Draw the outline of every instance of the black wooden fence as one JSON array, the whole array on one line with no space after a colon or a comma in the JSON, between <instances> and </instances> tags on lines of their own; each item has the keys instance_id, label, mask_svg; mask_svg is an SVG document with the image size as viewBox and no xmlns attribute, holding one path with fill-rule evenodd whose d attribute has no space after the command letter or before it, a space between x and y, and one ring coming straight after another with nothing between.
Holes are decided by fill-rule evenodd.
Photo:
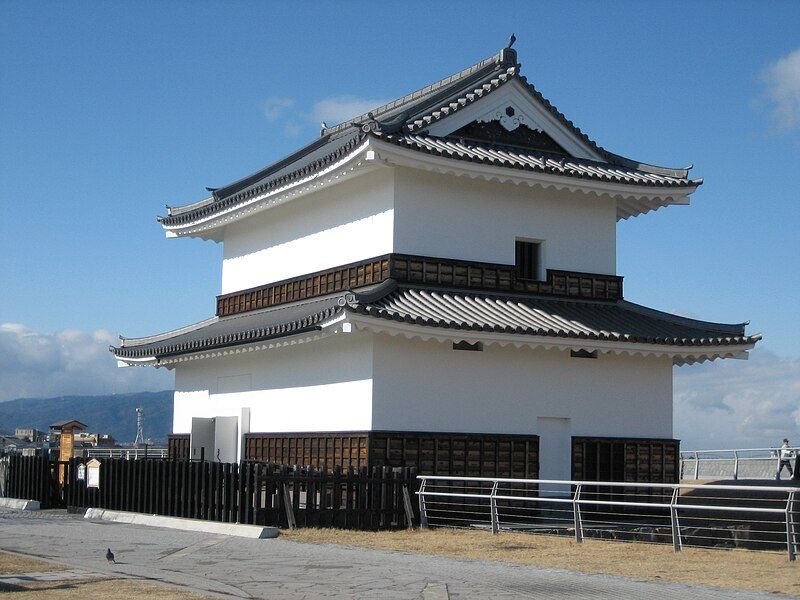
<instances>
[{"instance_id":1,"label":"black wooden fence","mask_svg":"<svg viewBox=\"0 0 800 600\"><path fill-rule=\"evenodd\" d=\"M64 506L79 508L91 507L206 520L286 527L329 527L372 530L407 527L418 522L416 469L379 467L372 470L299 468L249 461L236 464L179 460L143 459L137 460L99 459L99 487L87 487L86 458L74 458L60 468L65 469L63 486L57 486ZM36 499L37 490L56 484L58 468L37 457L15 457L10 473L25 484L10 488L9 496Z\"/></svg>"},{"instance_id":2,"label":"black wooden fence","mask_svg":"<svg viewBox=\"0 0 800 600\"><path fill-rule=\"evenodd\" d=\"M58 462L50 461L47 456L32 456L10 455L2 458L7 462L6 483L4 493L6 497L40 501L41 508L46 509L60 506L60 497L58 487Z\"/></svg>"}]
</instances>

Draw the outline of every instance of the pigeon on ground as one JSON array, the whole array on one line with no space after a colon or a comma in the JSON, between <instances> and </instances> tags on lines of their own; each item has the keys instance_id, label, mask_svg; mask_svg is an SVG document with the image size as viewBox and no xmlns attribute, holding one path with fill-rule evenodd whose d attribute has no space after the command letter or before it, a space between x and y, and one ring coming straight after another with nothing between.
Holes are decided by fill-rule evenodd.
<instances>
[{"instance_id":1,"label":"pigeon on ground","mask_svg":"<svg viewBox=\"0 0 800 600\"><path fill-rule=\"evenodd\" d=\"M115 557L112 551L108 547L106 554L106 558L109 564L113 563L116 564Z\"/></svg>"}]
</instances>

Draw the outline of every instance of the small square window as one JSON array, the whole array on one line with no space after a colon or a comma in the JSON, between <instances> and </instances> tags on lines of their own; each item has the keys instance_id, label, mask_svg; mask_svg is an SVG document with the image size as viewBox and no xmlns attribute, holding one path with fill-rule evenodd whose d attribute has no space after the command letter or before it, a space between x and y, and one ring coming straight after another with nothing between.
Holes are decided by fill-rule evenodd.
<instances>
[{"instance_id":1,"label":"small square window","mask_svg":"<svg viewBox=\"0 0 800 600\"><path fill-rule=\"evenodd\" d=\"M541 254L541 242L530 242L517 240L515 243L515 253L516 259L515 263L517 276L518 279L529 280L540 280Z\"/></svg>"},{"instance_id":2,"label":"small square window","mask_svg":"<svg viewBox=\"0 0 800 600\"><path fill-rule=\"evenodd\" d=\"M460 341L458 342L453 342L452 346L453 350L470 351L483 351L483 346L482 342L478 342L472 343L465 341Z\"/></svg>"}]
</instances>

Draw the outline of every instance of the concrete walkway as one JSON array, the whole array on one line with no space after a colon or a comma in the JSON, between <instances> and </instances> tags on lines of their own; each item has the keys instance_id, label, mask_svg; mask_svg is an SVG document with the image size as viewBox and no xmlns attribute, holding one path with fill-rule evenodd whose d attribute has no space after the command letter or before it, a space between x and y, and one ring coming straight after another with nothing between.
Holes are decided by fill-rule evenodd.
<instances>
[{"instance_id":1,"label":"concrete walkway","mask_svg":"<svg viewBox=\"0 0 800 600\"><path fill-rule=\"evenodd\" d=\"M61 511L22 512L0 509L0 548L51 559L76 568L98 573L114 573L163 583L176 584L197 592L228 598L302 599L306 598L411 599L439 600L475 598L509 599L516 598L655 598L726 599L776 599L778 595L645 581L499 563L472 561L361 549L295 543L280 539L257 540L104 522L86 522L78 515L68 515ZM107 546L115 552L118 564L109 566L104 558Z\"/></svg>"}]
</instances>

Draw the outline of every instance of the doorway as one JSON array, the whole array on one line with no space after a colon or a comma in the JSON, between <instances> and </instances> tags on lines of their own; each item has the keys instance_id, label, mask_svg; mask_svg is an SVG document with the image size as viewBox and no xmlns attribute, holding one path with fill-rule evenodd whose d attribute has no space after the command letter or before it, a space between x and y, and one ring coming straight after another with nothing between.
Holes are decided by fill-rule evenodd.
<instances>
[{"instance_id":1,"label":"doorway","mask_svg":"<svg viewBox=\"0 0 800 600\"><path fill-rule=\"evenodd\" d=\"M569 480L571 476L572 458L571 435L571 419L558 417L537 417L539 441L539 478L555 480Z\"/></svg>"}]
</instances>

